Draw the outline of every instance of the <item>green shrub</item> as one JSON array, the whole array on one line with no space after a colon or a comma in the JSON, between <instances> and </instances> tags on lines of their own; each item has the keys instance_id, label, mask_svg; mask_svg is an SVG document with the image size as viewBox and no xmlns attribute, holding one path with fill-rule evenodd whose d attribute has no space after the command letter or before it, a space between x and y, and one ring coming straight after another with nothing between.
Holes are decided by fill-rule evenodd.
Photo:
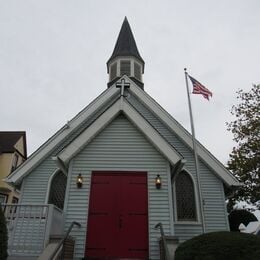
<instances>
[{"instance_id":1,"label":"green shrub","mask_svg":"<svg viewBox=\"0 0 260 260\"><path fill-rule=\"evenodd\" d=\"M205 234L198 236L186 241L180 245L177 249L175 253L175 260L224 260L228 259L233 260L260 260L260 237L255 235L235 232L221 231L223 232L214 232Z\"/></svg>"},{"instance_id":2,"label":"green shrub","mask_svg":"<svg viewBox=\"0 0 260 260\"><path fill-rule=\"evenodd\" d=\"M228 217L229 219L230 230L233 231L239 231L239 226L242 222L246 227L250 222L254 221L258 221L257 220L256 216L252 213L244 209L242 209L232 210Z\"/></svg>"},{"instance_id":3,"label":"green shrub","mask_svg":"<svg viewBox=\"0 0 260 260\"><path fill-rule=\"evenodd\" d=\"M7 259L7 245L8 241L7 230L5 218L4 214L2 210L1 203L0 206L0 259L3 260Z\"/></svg>"}]
</instances>

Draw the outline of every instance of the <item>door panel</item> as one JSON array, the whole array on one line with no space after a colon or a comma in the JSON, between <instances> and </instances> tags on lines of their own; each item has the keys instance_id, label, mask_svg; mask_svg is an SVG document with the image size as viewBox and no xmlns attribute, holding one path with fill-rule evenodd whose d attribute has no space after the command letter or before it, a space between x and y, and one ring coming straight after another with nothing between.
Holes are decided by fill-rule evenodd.
<instances>
[{"instance_id":1,"label":"door panel","mask_svg":"<svg viewBox=\"0 0 260 260\"><path fill-rule=\"evenodd\" d=\"M147 213L147 186L146 175L132 175L128 176L123 176L121 183L123 192L121 193L120 210L120 214L122 215L123 221L122 227L120 231L120 239L122 251L123 254L128 254L129 257L143 257L147 255L148 251L147 244L148 244L147 237L148 232Z\"/></svg>"},{"instance_id":2,"label":"door panel","mask_svg":"<svg viewBox=\"0 0 260 260\"><path fill-rule=\"evenodd\" d=\"M148 258L148 236L147 179L147 174L139 172L94 172L92 176L89 211L87 236L86 245L86 256L90 258L104 257L121 258L136 258L143 259Z\"/></svg>"}]
</instances>

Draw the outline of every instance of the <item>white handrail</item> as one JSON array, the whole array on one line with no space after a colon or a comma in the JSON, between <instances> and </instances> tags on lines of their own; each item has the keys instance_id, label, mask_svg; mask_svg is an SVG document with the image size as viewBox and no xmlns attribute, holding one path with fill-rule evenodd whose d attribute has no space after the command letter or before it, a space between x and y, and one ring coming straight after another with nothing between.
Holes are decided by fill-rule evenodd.
<instances>
[{"instance_id":1,"label":"white handrail","mask_svg":"<svg viewBox=\"0 0 260 260\"><path fill-rule=\"evenodd\" d=\"M61 227L62 229L61 221L62 223L62 210L58 209L58 208L51 204L2 204L1 207L3 208L7 223L8 235L9 236L8 243L8 252L10 256L15 255L22 255L26 256L30 255L35 256L39 255L48 243L52 230L54 218L53 217L55 210L55 217L57 222L57 215L59 219L60 228L60 232L62 232Z\"/></svg>"}]
</instances>

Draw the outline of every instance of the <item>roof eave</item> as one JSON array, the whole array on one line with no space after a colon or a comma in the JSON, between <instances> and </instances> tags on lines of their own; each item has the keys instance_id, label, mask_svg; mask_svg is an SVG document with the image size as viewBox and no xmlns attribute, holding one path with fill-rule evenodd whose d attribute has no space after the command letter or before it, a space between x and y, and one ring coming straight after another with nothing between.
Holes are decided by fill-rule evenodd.
<instances>
[{"instance_id":1,"label":"roof eave","mask_svg":"<svg viewBox=\"0 0 260 260\"><path fill-rule=\"evenodd\" d=\"M67 166L69 161L84 147L102 130L121 112L128 118L128 120L134 124L136 128L140 130L143 134L149 141L167 160L173 164L179 161L182 157L167 141L163 139L159 133L138 113L127 101L123 100L119 100L115 103L107 110L91 125L79 136L75 139L65 148L57 155Z\"/></svg>"},{"instance_id":2,"label":"roof eave","mask_svg":"<svg viewBox=\"0 0 260 260\"><path fill-rule=\"evenodd\" d=\"M5 180L6 182L15 184L20 183L22 179L26 176L38 165L63 141L69 134L73 132L76 127L82 123L82 122L96 111L115 95L120 90L115 87L114 85L107 89L103 92L86 107L60 129L31 155L29 157L24 163L8 176Z\"/></svg>"},{"instance_id":3,"label":"roof eave","mask_svg":"<svg viewBox=\"0 0 260 260\"><path fill-rule=\"evenodd\" d=\"M129 91L131 92L142 102L152 111L174 132L192 149L193 146L191 134L182 126L166 111L149 95L144 91L134 84L133 83L133 87ZM239 186L241 185L237 179L229 172L219 160L214 157L201 143L197 142L198 146L197 147L199 157L223 180L223 182L230 186Z\"/></svg>"}]
</instances>

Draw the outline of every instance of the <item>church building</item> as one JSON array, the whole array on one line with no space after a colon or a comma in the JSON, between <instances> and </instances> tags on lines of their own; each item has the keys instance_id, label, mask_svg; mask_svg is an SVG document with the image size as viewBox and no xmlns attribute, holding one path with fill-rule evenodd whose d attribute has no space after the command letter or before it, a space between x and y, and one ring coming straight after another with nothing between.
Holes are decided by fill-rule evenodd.
<instances>
[{"instance_id":1,"label":"church building","mask_svg":"<svg viewBox=\"0 0 260 260\"><path fill-rule=\"evenodd\" d=\"M196 173L191 133L186 130L144 90L150 88L143 83L145 63L138 50L134 37L126 17L122 25L114 50L107 63L108 83L104 83L104 91L94 100L32 154L22 165L6 178L6 182L15 186L21 186L20 202L14 210L12 205L7 205L10 209L7 213L9 233L9 255L15 259L34 259L54 251L62 249L64 236L70 228L69 236L74 240L73 259L160 259L160 248L161 230L155 226L163 227L165 236L177 238L179 243L203 233L229 229L225 200L224 188L240 185L233 176L203 145L197 142L197 149L199 161L199 179Z\"/></svg>"}]
</instances>

